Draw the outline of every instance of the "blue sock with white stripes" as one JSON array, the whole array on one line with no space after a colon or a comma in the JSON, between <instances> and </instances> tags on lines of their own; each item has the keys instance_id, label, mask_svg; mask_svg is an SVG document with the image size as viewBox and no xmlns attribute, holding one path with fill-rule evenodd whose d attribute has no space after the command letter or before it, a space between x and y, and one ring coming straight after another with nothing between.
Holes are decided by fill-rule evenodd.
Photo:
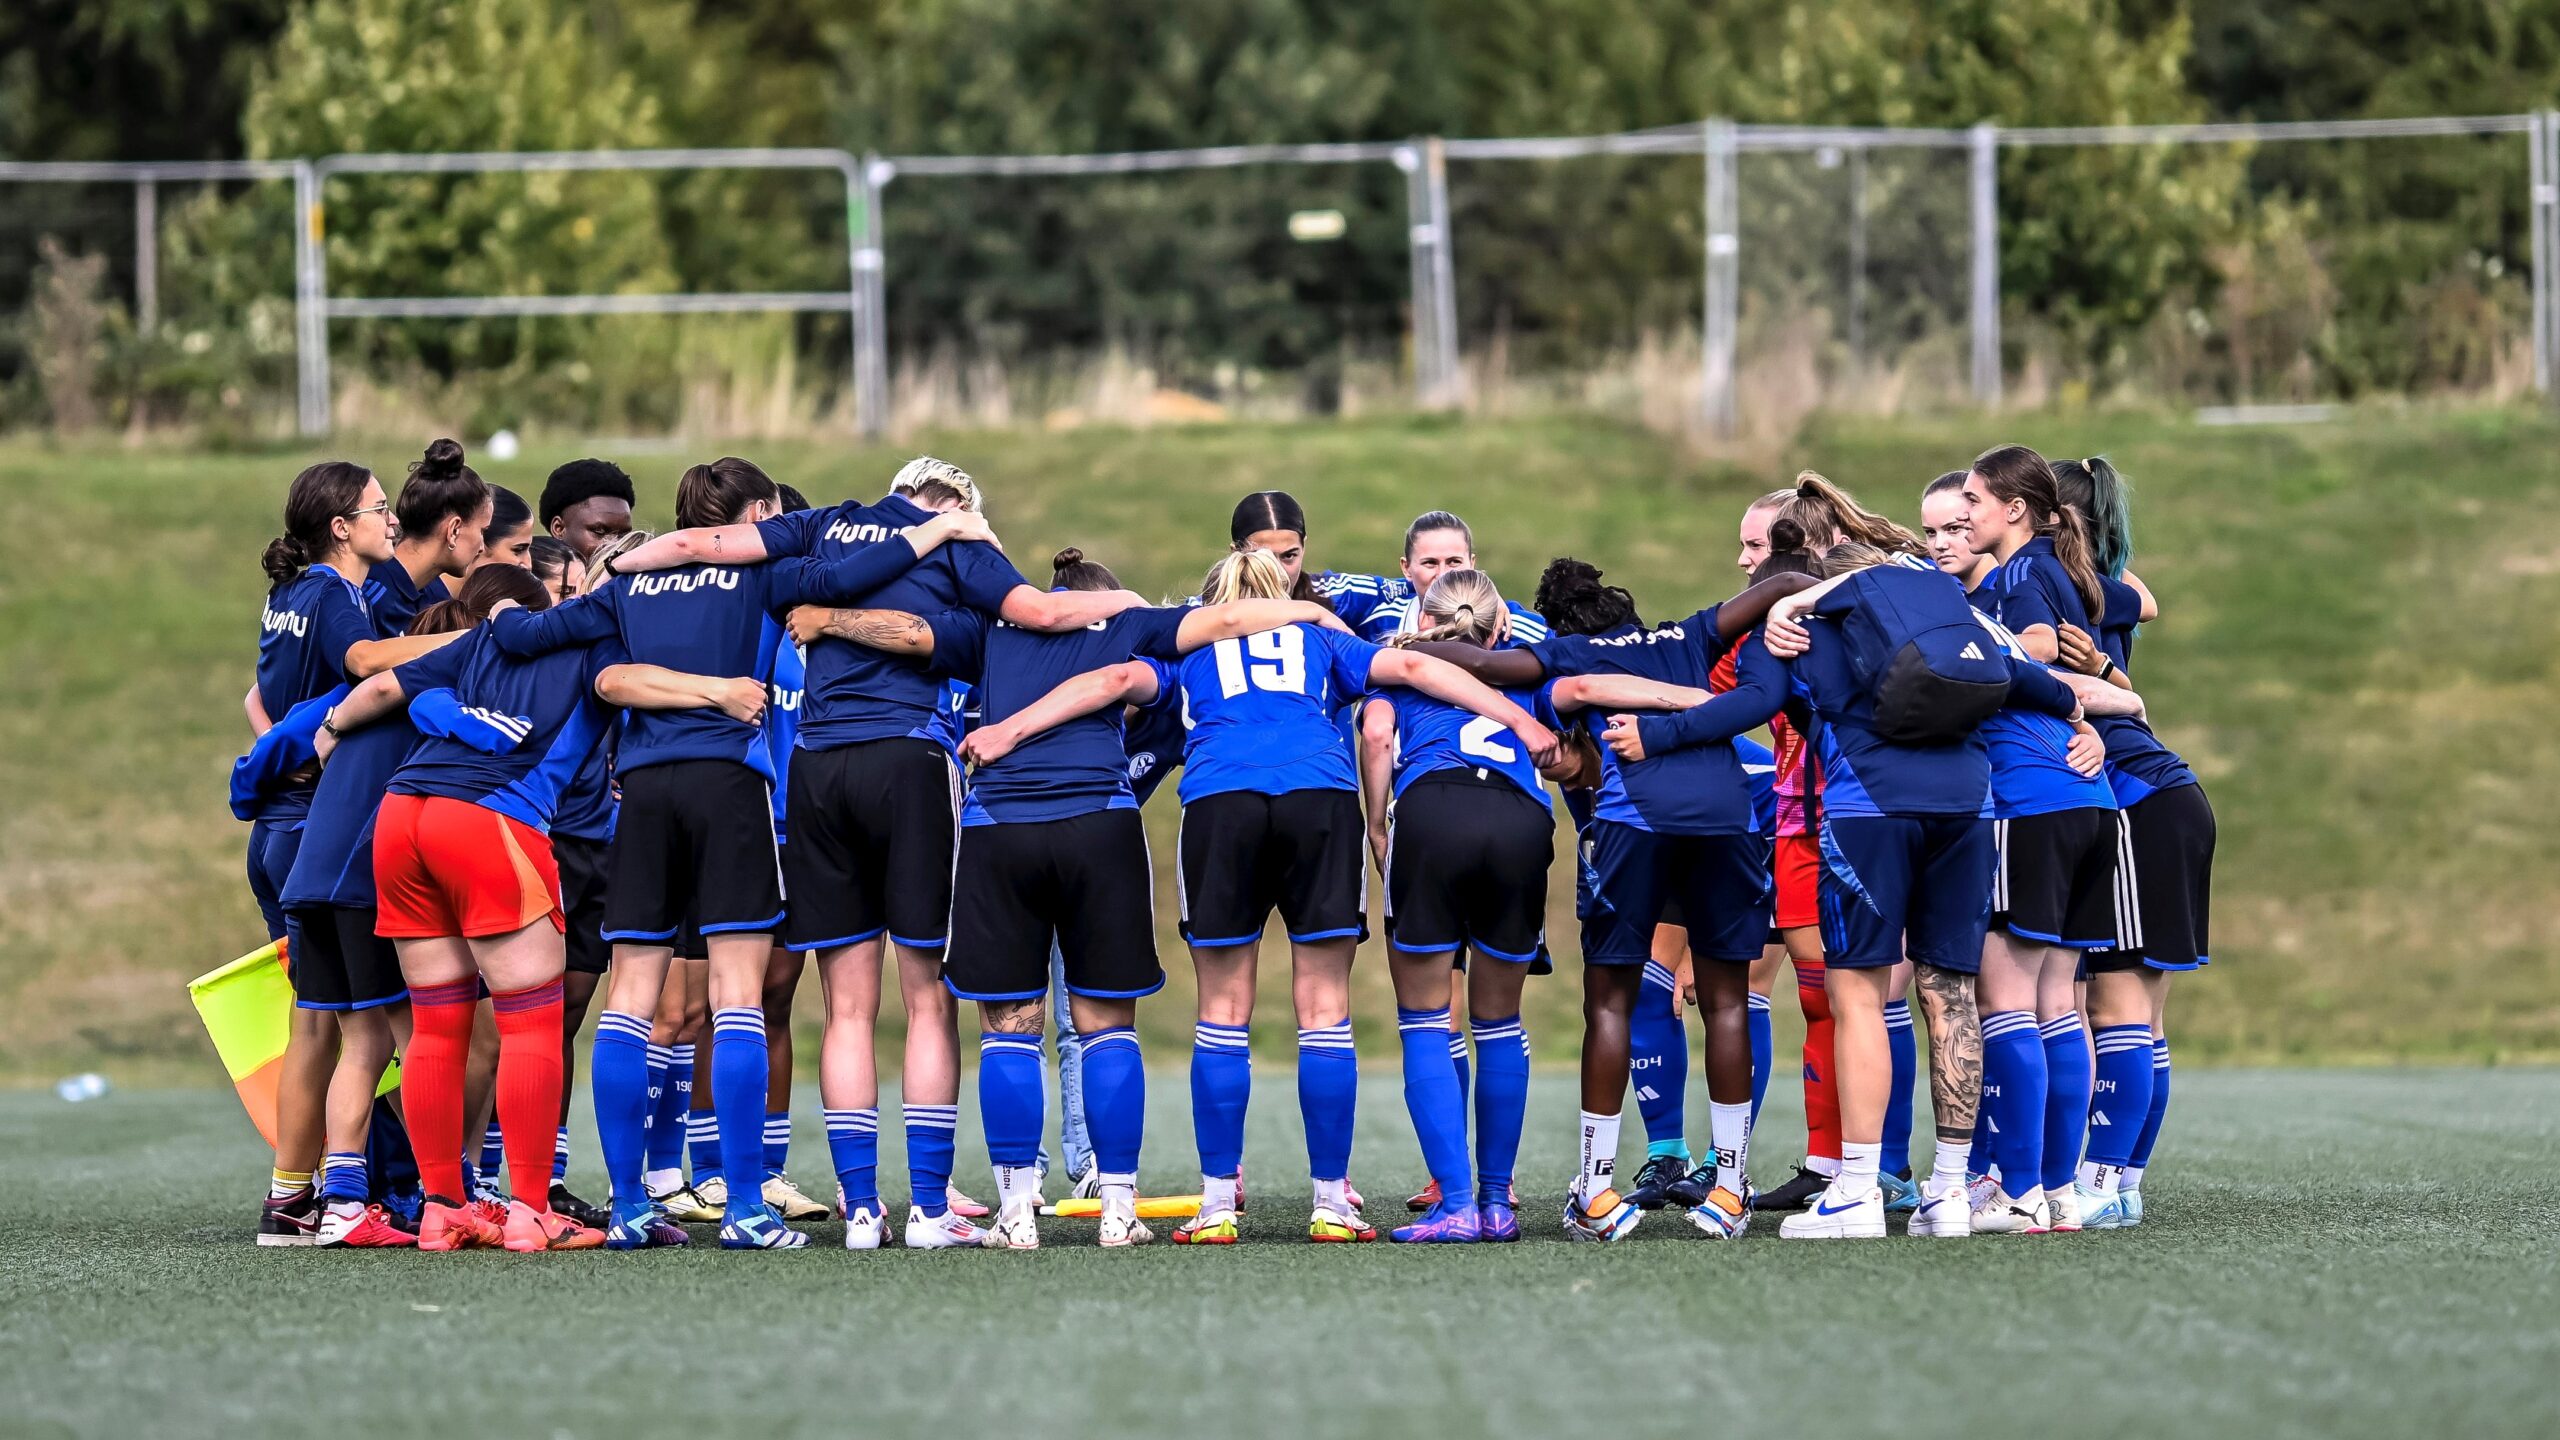
<instances>
[{"instance_id":1,"label":"blue sock with white stripes","mask_svg":"<svg viewBox=\"0 0 2560 1440\"><path fill-rule=\"evenodd\" d=\"M600 1014L588 1065L599 1136L614 1202L633 1205L645 1198L644 1175L648 1116L647 1059L651 1026L648 1016L608 1010Z\"/></svg>"},{"instance_id":2,"label":"blue sock with white stripes","mask_svg":"<svg viewBox=\"0 0 2560 1440\"><path fill-rule=\"evenodd\" d=\"M1082 1038L1082 1094L1087 1128L1098 1173L1105 1176L1136 1175L1145 1127L1146 1079L1136 1032L1128 1026L1116 1026L1086 1033Z\"/></svg>"},{"instance_id":3,"label":"blue sock with white stripes","mask_svg":"<svg viewBox=\"0 0 2560 1440\"><path fill-rule=\"evenodd\" d=\"M657 1169L660 1151L660 1113L666 1090L666 1072L672 1057L672 1047L653 1044L647 1048L647 1077L648 1117L645 1123L645 1147L648 1157L647 1168Z\"/></svg>"},{"instance_id":4,"label":"blue sock with white stripes","mask_svg":"<svg viewBox=\"0 0 2560 1440\"><path fill-rule=\"evenodd\" d=\"M2102 1027L2095 1036L2095 1068L2086 1159L2095 1165L2121 1167L2134 1163L2134 1153L2146 1129L2153 1101L2154 1082L2152 1033L2147 1023Z\"/></svg>"},{"instance_id":5,"label":"blue sock with white stripes","mask_svg":"<svg viewBox=\"0 0 2560 1440\"><path fill-rule=\"evenodd\" d=\"M2016 1198L2041 1185L2045 1105L2048 1089L2042 1040L2032 1011L2013 1010L1990 1013L1982 1017L1984 1068L1982 1112L2005 1192Z\"/></svg>"},{"instance_id":6,"label":"blue sock with white stripes","mask_svg":"<svg viewBox=\"0 0 2560 1440\"><path fill-rule=\"evenodd\" d=\"M882 1214L877 1185L877 1166L879 1113L876 1107L856 1109L825 1109L823 1113L832 1165L837 1175L847 1213L863 1207Z\"/></svg>"},{"instance_id":7,"label":"blue sock with white stripes","mask_svg":"<svg viewBox=\"0 0 2560 1440\"><path fill-rule=\"evenodd\" d=\"M1898 1176L1911 1169L1910 1148L1916 1078L1916 1042L1908 1000L1894 1000L1884 1007L1891 1062L1891 1088L1888 1094L1880 1165L1885 1174Z\"/></svg>"},{"instance_id":8,"label":"blue sock with white stripes","mask_svg":"<svg viewBox=\"0 0 2560 1440\"><path fill-rule=\"evenodd\" d=\"M556 1127L555 1146L550 1177L555 1184L564 1183L569 1168L570 1134L568 1126L564 1123Z\"/></svg>"},{"instance_id":9,"label":"blue sock with white stripes","mask_svg":"<svg viewBox=\"0 0 2560 1440\"><path fill-rule=\"evenodd\" d=\"M1464 1114L1471 1089L1471 1065L1467 1036L1461 1031L1452 1030L1447 1033L1447 1050L1457 1081L1461 1113Z\"/></svg>"},{"instance_id":10,"label":"blue sock with white stripes","mask_svg":"<svg viewBox=\"0 0 2560 1440\"><path fill-rule=\"evenodd\" d=\"M657 1171L679 1169L684 1161L694 1068L694 1046L687 1044L665 1047L666 1060L654 1090L647 1145L647 1169Z\"/></svg>"},{"instance_id":11,"label":"blue sock with white stripes","mask_svg":"<svg viewBox=\"0 0 2560 1440\"><path fill-rule=\"evenodd\" d=\"M1037 1035L985 1032L981 1036L978 1088L986 1147L991 1164L1001 1167L1035 1167L1045 1126L1045 1054L1041 1039Z\"/></svg>"},{"instance_id":12,"label":"blue sock with white stripes","mask_svg":"<svg viewBox=\"0 0 2560 1440\"><path fill-rule=\"evenodd\" d=\"M911 1202L928 1218L939 1218L948 1212L948 1188L956 1142L957 1104L926 1105L902 1103L901 1110L910 1174ZM1036 1153L1037 1132L1035 1127L1032 1144Z\"/></svg>"},{"instance_id":13,"label":"blue sock with white stripes","mask_svg":"<svg viewBox=\"0 0 2560 1440\"><path fill-rule=\"evenodd\" d=\"M1511 1185L1524 1123L1529 1084L1529 1045L1518 1015L1496 1019L1477 1017L1470 1020L1480 1069L1474 1101L1478 1203L1509 1203Z\"/></svg>"},{"instance_id":14,"label":"blue sock with white stripes","mask_svg":"<svg viewBox=\"0 0 2560 1440\"><path fill-rule=\"evenodd\" d=\"M365 1155L360 1152L330 1152L324 1156L317 1193L324 1202L347 1201L361 1204L366 1201L369 1188Z\"/></svg>"},{"instance_id":15,"label":"blue sock with white stripes","mask_svg":"<svg viewBox=\"0 0 2560 1440\"><path fill-rule=\"evenodd\" d=\"M1648 1157L1674 1155L1686 1166L1691 1156L1685 1141L1685 1099L1689 1056L1688 1033L1681 1012L1676 977L1669 967L1651 960L1645 962L1639 991L1629 1023L1630 1074L1648 1141Z\"/></svg>"},{"instance_id":16,"label":"blue sock with white stripes","mask_svg":"<svg viewBox=\"0 0 2560 1440\"><path fill-rule=\"evenodd\" d=\"M1346 1180L1356 1114L1358 1071L1351 1024L1347 1017L1330 1025L1299 1030L1298 1092L1308 1149L1310 1177L1321 1182Z\"/></svg>"},{"instance_id":17,"label":"blue sock with white stripes","mask_svg":"<svg viewBox=\"0 0 2560 1440\"><path fill-rule=\"evenodd\" d=\"M768 1178L781 1175L786 1168L791 1135L791 1123L789 1111L766 1111L762 1134L763 1170Z\"/></svg>"},{"instance_id":18,"label":"blue sock with white stripes","mask_svg":"<svg viewBox=\"0 0 2560 1440\"><path fill-rule=\"evenodd\" d=\"M475 1179L484 1178L488 1183L495 1184L505 1176L501 1128L493 1118L484 1130L479 1148Z\"/></svg>"},{"instance_id":19,"label":"blue sock with white stripes","mask_svg":"<svg viewBox=\"0 0 2560 1440\"><path fill-rule=\"evenodd\" d=\"M735 1006L714 1011L713 1096L721 1172L727 1186L727 1216L734 1221L762 1208L763 1155L762 1136L763 1105L769 1082L769 1052L762 1006Z\"/></svg>"},{"instance_id":20,"label":"blue sock with white stripes","mask_svg":"<svg viewBox=\"0 0 2560 1440\"><path fill-rule=\"evenodd\" d=\"M1196 1144L1204 1177L1219 1178L1235 1176L1239 1172L1251 1084L1251 1071L1248 1027L1197 1023L1191 1069L1191 1094Z\"/></svg>"},{"instance_id":21,"label":"blue sock with white stripes","mask_svg":"<svg viewBox=\"0 0 2560 1440\"><path fill-rule=\"evenodd\" d=\"M2086 1134L2092 1091L2092 1060L2089 1040L2079 1013L2071 1011L2040 1026L2048 1080L2040 1183L2048 1192L2068 1188L2075 1179Z\"/></svg>"},{"instance_id":22,"label":"blue sock with white stripes","mask_svg":"<svg viewBox=\"0 0 2560 1440\"><path fill-rule=\"evenodd\" d=\"M1748 997L1747 1020L1751 1057L1751 1097L1752 1117L1755 1128L1769 1084L1774 1046L1771 1003L1769 997L1753 992Z\"/></svg>"},{"instance_id":23,"label":"blue sock with white stripes","mask_svg":"<svg viewBox=\"0 0 2560 1440\"><path fill-rule=\"evenodd\" d=\"M2171 1054L2166 1037L2158 1037L2152 1043L2152 1096L2143 1126L2129 1165L2136 1170L2148 1167L2170 1098L2171 1080Z\"/></svg>"},{"instance_id":24,"label":"blue sock with white stripes","mask_svg":"<svg viewBox=\"0 0 2560 1440\"><path fill-rule=\"evenodd\" d=\"M719 1177L721 1173L717 1116L709 1110L687 1110L686 1127L688 1161L695 1185Z\"/></svg>"},{"instance_id":25,"label":"blue sock with white stripes","mask_svg":"<svg viewBox=\"0 0 2560 1440\"><path fill-rule=\"evenodd\" d=\"M1403 1095L1428 1170L1441 1192L1444 1204L1471 1205L1473 1177L1467 1157L1467 1112L1449 1060L1449 1009L1415 1010L1398 1007L1397 1016L1402 1061Z\"/></svg>"}]
</instances>

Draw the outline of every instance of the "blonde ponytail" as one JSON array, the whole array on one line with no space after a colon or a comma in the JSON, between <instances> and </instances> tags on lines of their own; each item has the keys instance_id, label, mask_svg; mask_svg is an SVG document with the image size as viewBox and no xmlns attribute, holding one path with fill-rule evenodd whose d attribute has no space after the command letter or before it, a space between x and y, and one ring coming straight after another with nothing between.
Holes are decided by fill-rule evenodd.
<instances>
[{"instance_id":1,"label":"blonde ponytail","mask_svg":"<svg viewBox=\"0 0 2560 1440\"><path fill-rule=\"evenodd\" d=\"M1435 622L1391 639L1390 644L1399 647L1428 642L1455 641L1483 644L1491 642L1507 610L1497 587L1487 574L1474 570L1456 570L1444 572L1418 600L1421 617Z\"/></svg>"},{"instance_id":2,"label":"blonde ponytail","mask_svg":"<svg viewBox=\"0 0 2560 1440\"><path fill-rule=\"evenodd\" d=\"M1287 572L1275 558L1260 550L1236 550L1223 555L1208 571L1200 590L1203 604L1220 604L1242 599L1291 599L1291 586Z\"/></svg>"}]
</instances>

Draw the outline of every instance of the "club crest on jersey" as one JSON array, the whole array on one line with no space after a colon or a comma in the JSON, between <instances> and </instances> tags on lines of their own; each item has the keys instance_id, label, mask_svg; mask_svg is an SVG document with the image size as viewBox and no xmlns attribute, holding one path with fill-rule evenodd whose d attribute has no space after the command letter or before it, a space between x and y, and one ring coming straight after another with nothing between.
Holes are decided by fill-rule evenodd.
<instances>
[{"instance_id":1,"label":"club crest on jersey","mask_svg":"<svg viewBox=\"0 0 2560 1440\"><path fill-rule=\"evenodd\" d=\"M707 586L733 592L739 586L739 574L734 568L706 567L688 572L662 572L632 577L630 593L636 596L688 593Z\"/></svg>"}]
</instances>

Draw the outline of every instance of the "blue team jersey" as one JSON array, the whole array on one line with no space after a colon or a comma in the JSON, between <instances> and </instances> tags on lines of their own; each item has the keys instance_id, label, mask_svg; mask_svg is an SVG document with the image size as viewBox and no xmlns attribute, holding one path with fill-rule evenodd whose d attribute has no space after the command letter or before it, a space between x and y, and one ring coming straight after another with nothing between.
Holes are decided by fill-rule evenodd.
<instances>
[{"instance_id":1,"label":"blue team jersey","mask_svg":"<svg viewBox=\"0 0 2560 1440\"><path fill-rule=\"evenodd\" d=\"M1979 731L1987 747L1992 782L1989 815L2001 820L2082 808L2118 808L2104 775L2083 776L2069 766L2065 755L2074 730L2064 718L2012 705L1999 710L1983 721ZM2009 630L1977 612L1985 628L1998 639L2015 667L2037 664Z\"/></svg>"},{"instance_id":2,"label":"blue team jersey","mask_svg":"<svg viewBox=\"0 0 2560 1440\"><path fill-rule=\"evenodd\" d=\"M1620 760L1605 743L1600 743L1601 777L1593 797L1594 817L1661 834L1721 835L1757 833L1749 789L1737 755L1729 744L1693 744L1656 753L1649 743L1647 760L1631 764ZM1647 630L1628 626L1601 636L1558 636L1529 647L1550 675L1621 674L1704 690L1726 646L1716 630L1717 607L1709 607L1688 619ZM1607 730L1608 714L1595 707L1580 712L1575 720L1597 740ZM1753 689L1716 714L1721 715L1750 704L1766 682L1755 681ZM1783 692L1770 693L1769 712L1774 712ZM1761 675L1737 665L1738 679Z\"/></svg>"},{"instance_id":3,"label":"blue team jersey","mask_svg":"<svg viewBox=\"0 0 2560 1440\"><path fill-rule=\"evenodd\" d=\"M394 672L414 708L433 691L450 691L463 712L515 743L499 752L435 733L424 734L390 781L390 793L451 798L476 804L548 834L560 795L601 740L611 709L593 693L596 677L607 667L627 659L618 638L609 636L587 645L521 658L501 649L485 625L458 641L398 667Z\"/></svg>"},{"instance_id":4,"label":"blue team jersey","mask_svg":"<svg viewBox=\"0 0 2560 1440\"><path fill-rule=\"evenodd\" d=\"M605 587L540 613L506 610L489 623L495 645L520 658L619 637L629 660L696 675L750 678L770 684L777 652L790 643L776 616L801 603L840 604L883 583L915 561L913 550L900 543L857 550L834 562L791 558L743 567L698 565L646 574L615 576ZM771 781L774 773L761 729L735 720L715 707L681 710L639 710L628 713L616 747L616 775L683 760L716 759L744 765Z\"/></svg>"},{"instance_id":5,"label":"blue team jersey","mask_svg":"<svg viewBox=\"0 0 2560 1440\"><path fill-rule=\"evenodd\" d=\"M971 610L946 611L926 618L935 636L934 664L974 684L980 724L1000 724L1076 676L1138 658L1158 665L1160 688L1171 688L1166 662L1179 658L1175 640L1186 609L1132 609L1092 626L1056 635L1023 630ZM1121 705L1112 705L1033 736L1002 759L973 771L963 810L963 826L1055 821L1106 809L1136 808L1137 802L1128 776Z\"/></svg>"},{"instance_id":6,"label":"blue team jersey","mask_svg":"<svg viewBox=\"0 0 2560 1440\"><path fill-rule=\"evenodd\" d=\"M1420 629L1421 597L1408 592L1402 597L1379 604L1361 621L1354 623L1354 630L1364 639L1383 645L1399 634L1413 633ZM1511 624L1501 649L1526 647L1547 640L1551 634L1543 617L1516 602L1505 601Z\"/></svg>"},{"instance_id":7,"label":"blue team jersey","mask_svg":"<svg viewBox=\"0 0 2560 1440\"><path fill-rule=\"evenodd\" d=\"M269 592L263 610L255 683L269 721L279 720L296 705L323 694L351 678L345 671L346 654L355 644L378 637L358 587L327 565L316 565ZM313 787L303 784L280 789L264 796L256 815L263 821L291 826L307 813Z\"/></svg>"},{"instance_id":8,"label":"blue team jersey","mask_svg":"<svg viewBox=\"0 0 2560 1440\"><path fill-rule=\"evenodd\" d=\"M1364 635L1376 611L1382 606L1413 597L1413 586L1400 577L1367 575L1328 571L1312 576L1309 582L1318 600L1330 606L1345 623Z\"/></svg>"},{"instance_id":9,"label":"blue team jersey","mask_svg":"<svg viewBox=\"0 0 2560 1440\"><path fill-rule=\"evenodd\" d=\"M395 712L368 726L348 732L333 751L311 800L301 845L280 895L286 907L322 906L359 909L375 905L372 843L378 806L393 776L420 736L404 714Z\"/></svg>"},{"instance_id":10,"label":"blue team jersey","mask_svg":"<svg viewBox=\"0 0 2560 1440\"><path fill-rule=\"evenodd\" d=\"M771 803L777 843L787 840L787 793L789 758L796 745L799 716L805 696L805 651L787 640L777 648L767 687L767 707L763 725L766 756L772 772Z\"/></svg>"},{"instance_id":11,"label":"blue team jersey","mask_svg":"<svg viewBox=\"0 0 2560 1440\"><path fill-rule=\"evenodd\" d=\"M1973 595L1974 603L2013 634L2040 625L2057 629L2067 623L2095 636L2085 600L2071 582L2049 538L2038 536L2030 540L1985 577Z\"/></svg>"},{"instance_id":12,"label":"blue team jersey","mask_svg":"<svg viewBox=\"0 0 2560 1440\"><path fill-rule=\"evenodd\" d=\"M585 757L558 799L551 831L555 838L563 836L599 842L612 838L618 808L613 793L611 772L617 739L626 720L619 711L608 717L605 732L597 746Z\"/></svg>"},{"instance_id":13,"label":"blue team jersey","mask_svg":"<svg viewBox=\"0 0 2560 1440\"><path fill-rule=\"evenodd\" d=\"M1767 747L1745 737L1738 737L1731 742L1751 790L1755 821L1763 837L1775 838L1777 802L1775 779L1777 766L1774 753Z\"/></svg>"},{"instance_id":14,"label":"blue team jersey","mask_svg":"<svg viewBox=\"0 0 2560 1440\"><path fill-rule=\"evenodd\" d=\"M2192 769L2160 740L2141 717L2096 717L2091 721L2106 743L2108 763L2107 778L2119 804L2128 807L2156 792L2198 783ZM2129 670L2131 649L2140 613L2141 593L2120 581L2102 577L2100 584L2105 598L2104 612L2093 635L2103 652L2121 668Z\"/></svg>"},{"instance_id":15,"label":"blue team jersey","mask_svg":"<svg viewBox=\"0 0 2560 1440\"><path fill-rule=\"evenodd\" d=\"M929 735L942 684L928 663L826 636L811 646L807 659L807 697L798 735L803 748L825 750L876 739ZM996 614L1006 595L1027 582L1000 550L980 542L943 544L894 579L842 602L924 616L963 607ZM757 524L768 555L833 560L885 545L907 549L899 534L932 519L932 514L898 494L871 505L848 502L830 508L785 514Z\"/></svg>"},{"instance_id":16,"label":"blue team jersey","mask_svg":"<svg viewBox=\"0 0 2560 1440\"><path fill-rule=\"evenodd\" d=\"M1239 791L1268 794L1314 789L1357 790L1357 780L1351 746L1338 712L1368 690L1370 669L1379 647L1330 629L1295 623L1255 635L1221 641L1183 658L1178 670L1189 733L1180 796L1185 805L1209 795Z\"/></svg>"},{"instance_id":17,"label":"blue team jersey","mask_svg":"<svg viewBox=\"0 0 2560 1440\"><path fill-rule=\"evenodd\" d=\"M381 638L406 635L418 612L451 597L443 576L432 578L423 587L416 584L396 557L372 565L361 589Z\"/></svg>"},{"instance_id":18,"label":"blue team jersey","mask_svg":"<svg viewBox=\"0 0 2560 1440\"><path fill-rule=\"evenodd\" d=\"M1380 700L1392 707L1395 723L1393 793L1400 798L1411 783L1425 775L1444 770L1469 770L1499 774L1542 803L1548 799L1536 766L1508 727L1410 688L1396 687L1381 691ZM1500 692L1551 728L1563 723L1551 705L1551 683L1529 690L1505 690Z\"/></svg>"},{"instance_id":19,"label":"blue team jersey","mask_svg":"<svg viewBox=\"0 0 2560 1440\"><path fill-rule=\"evenodd\" d=\"M1136 802L1143 807L1165 780L1182 766L1187 737L1179 682L1168 668L1155 699L1146 705L1129 708L1123 741L1127 773Z\"/></svg>"}]
</instances>

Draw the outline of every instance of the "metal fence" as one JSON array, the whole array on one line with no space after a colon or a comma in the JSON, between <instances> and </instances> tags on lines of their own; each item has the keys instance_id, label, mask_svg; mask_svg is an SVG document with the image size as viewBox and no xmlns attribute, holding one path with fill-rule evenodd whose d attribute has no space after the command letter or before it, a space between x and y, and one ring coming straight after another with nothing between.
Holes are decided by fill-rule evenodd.
<instances>
[{"instance_id":1,"label":"metal fence","mask_svg":"<svg viewBox=\"0 0 2560 1440\"><path fill-rule=\"evenodd\" d=\"M1412 397L1423 408L1452 408L1468 398L1457 302L1460 239L1451 209L1450 168L1620 159L1699 166L1698 382L1690 406L1705 429L1730 435L1744 420L1739 370L1746 295L1775 287L1774 306L1807 307L1803 295L1819 289L1831 341L1861 365L1898 330L1963 330L1962 392L1972 403L1993 408L2004 400L1999 183L2003 152L2074 147L2187 147L2522 136L2531 246L2528 305L2533 388L2550 395L2560 361L2560 113L2324 122L1920 129L1748 125L1723 120L1602 136L1243 146L1137 153L1025 156L877 156L829 148L441 154L348 154L315 159L175 164L0 162L0 182L131 185L134 205L133 310L148 328L158 307L158 188L188 182L291 179L297 216L294 273L299 426L309 436L331 427L331 320L800 312L846 313L853 333L849 386L860 428L876 436L888 425L889 366L882 216L892 183L959 177L1098 177L1272 166L1393 165L1405 179ZM832 172L843 188L848 250L842 289L767 292L354 297L330 292L325 237L327 187L333 176L741 169ZM1788 214L1834 204L1818 226L1772 220L1755 232L1753 196ZM1906 221L1879 254L1872 228Z\"/></svg>"}]
</instances>

